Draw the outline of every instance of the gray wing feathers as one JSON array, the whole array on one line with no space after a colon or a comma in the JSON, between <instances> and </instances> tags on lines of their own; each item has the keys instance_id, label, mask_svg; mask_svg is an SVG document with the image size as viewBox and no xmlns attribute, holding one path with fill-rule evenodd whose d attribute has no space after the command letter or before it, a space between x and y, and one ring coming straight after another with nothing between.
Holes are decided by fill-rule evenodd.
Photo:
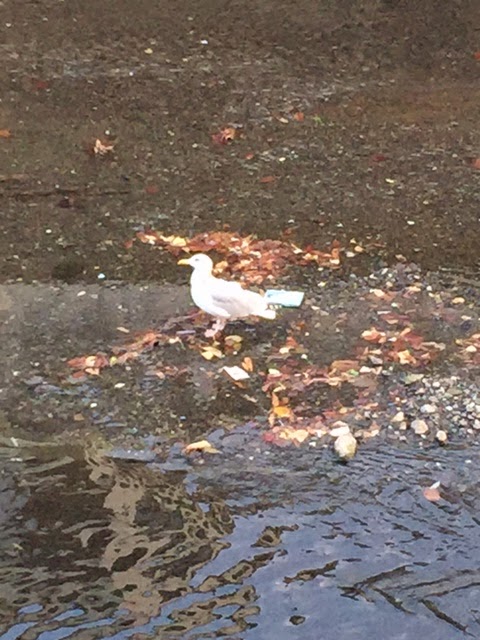
<instances>
[{"instance_id":1,"label":"gray wing feathers","mask_svg":"<svg viewBox=\"0 0 480 640\"><path fill-rule=\"evenodd\" d=\"M260 314L267 308L267 304L262 296L257 293L243 289L239 283L217 280L210 291L212 303L216 306L226 311L231 318Z\"/></svg>"}]
</instances>

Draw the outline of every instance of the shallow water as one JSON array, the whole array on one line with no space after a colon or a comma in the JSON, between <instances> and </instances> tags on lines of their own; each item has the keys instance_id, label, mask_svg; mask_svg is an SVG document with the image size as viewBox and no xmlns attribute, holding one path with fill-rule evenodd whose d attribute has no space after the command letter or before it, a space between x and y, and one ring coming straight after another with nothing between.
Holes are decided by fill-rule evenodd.
<instances>
[{"instance_id":1,"label":"shallow water","mask_svg":"<svg viewBox=\"0 0 480 640\"><path fill-rule=\"evenodd\" d=\"M291 638L359 638L409 638L420 632L429 638L476 637L480 631L478 495L480 480L477 470L480 456L478 449L414 453L397 449L367 447L349 466L336 463L329 452L306 449L278 452L252 445L244 432L245 448L229 447L211 464L181 471L165 471L162 466L115 462L78 446L55 449L22 448L14 460L5 461L1 495L2 640L20 639L177 637L186 638ZM422 495L422 489L439 479L442 483L442 501L431 504Z\"/></svg>"}]
</instances>

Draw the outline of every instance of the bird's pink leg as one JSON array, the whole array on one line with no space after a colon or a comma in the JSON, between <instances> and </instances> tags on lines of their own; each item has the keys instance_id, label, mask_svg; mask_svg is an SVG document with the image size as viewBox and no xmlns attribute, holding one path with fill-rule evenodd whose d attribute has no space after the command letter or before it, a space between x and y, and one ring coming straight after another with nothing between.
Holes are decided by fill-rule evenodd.
<instances>
[{"instance_id":1,"label":"bird's pink leg","mask_svg":"<svg viewBox=\"0 0 480 640\"><path fill-rule=\"evenodd\" d=\"M225 328L227 321L226 319L218 318L217 318L214 324L211 328L206 330L205 335L207 337L214 337L216 334L221 332Z\"/></svg>"}]
</instances>

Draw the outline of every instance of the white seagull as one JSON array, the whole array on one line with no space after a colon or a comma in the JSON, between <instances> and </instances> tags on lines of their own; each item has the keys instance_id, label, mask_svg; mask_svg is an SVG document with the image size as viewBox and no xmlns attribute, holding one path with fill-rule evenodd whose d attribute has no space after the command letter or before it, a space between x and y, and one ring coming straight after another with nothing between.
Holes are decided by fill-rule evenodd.
<instances>
[{"instance_id":1,"label":"white seagull","mask_svg":"<svg viewBox=\"0 0 480 640\"><path fill-rule=\"evenodd\" d=\"M277 316L273 309L268 308L268 304L263 296L255 292L244 289L240 283L217 278L212 275L213 263L210 257L201 253L178 261L178 265L190 265L193 269L190 281L192 299L199 308L215 318L214 326L205 332L206 337L212 337L222 330L228 321L249 316L257 316L268 319L273 319Z\"/></svg>"}]
</instances>

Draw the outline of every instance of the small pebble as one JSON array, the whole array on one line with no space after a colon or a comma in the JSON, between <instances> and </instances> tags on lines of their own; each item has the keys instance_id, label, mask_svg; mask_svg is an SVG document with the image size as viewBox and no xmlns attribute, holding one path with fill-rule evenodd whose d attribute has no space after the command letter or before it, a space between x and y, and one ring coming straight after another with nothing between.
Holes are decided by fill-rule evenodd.
<instances>
[{"instance_id":1,"label":"small pebble","mask_svg":"<svg viewBox=\"0 0 480 640\"><path fill-rule=\"evenodd\" d=\"M442 444L446 443L448 439L448 434L443 430L438 430L436 434L436 439Z\"/></svg>"},{"instance_id":2,"label":"small pebble","mask_svg":"<svg viewBox=\"0 0 480 640\"><path fill-rule=\"evenodd\" d=\"M423 404L420 409L422 413L427 414L432 414L436 412L437 410L435 406L431 404Z\"/></svg>"},{"instance_id":3,"label":"small pebble","mask_svg":"<svg viewBox=\"0 0 480 640\"><path fill-rule=\"evenodd\" d=\"M357 442L352 434L348 433L340 436L336 439L334 445L334 449L337 454L341 459L346 460L352 459L355 455L357 447Z\"/></svg>"},{"instance_id":4,"label":"small pebble","mask_svg":"<svg viewBox=\"0 0 480 640\"><path fill-rule=\"evenodd\" d=\"M330 435L335 438L338 438L344 436L351 435L350 433L350 429L349 425L340 421L338 421L337 423L336 421L334 428L330 430Z\"/></svg>"},{"instance_id":5,"label":"small pebble","mask_svg":"<svg viewBox=\"0 0 480 640\"><path fill-rule=\"evenodd\" d=\"M420 419L416 419L411 423L411 427L415 434L418 435L422 435L428 432L429 428L426 422L425 421Z\"/></svg>"}]
</instances>

